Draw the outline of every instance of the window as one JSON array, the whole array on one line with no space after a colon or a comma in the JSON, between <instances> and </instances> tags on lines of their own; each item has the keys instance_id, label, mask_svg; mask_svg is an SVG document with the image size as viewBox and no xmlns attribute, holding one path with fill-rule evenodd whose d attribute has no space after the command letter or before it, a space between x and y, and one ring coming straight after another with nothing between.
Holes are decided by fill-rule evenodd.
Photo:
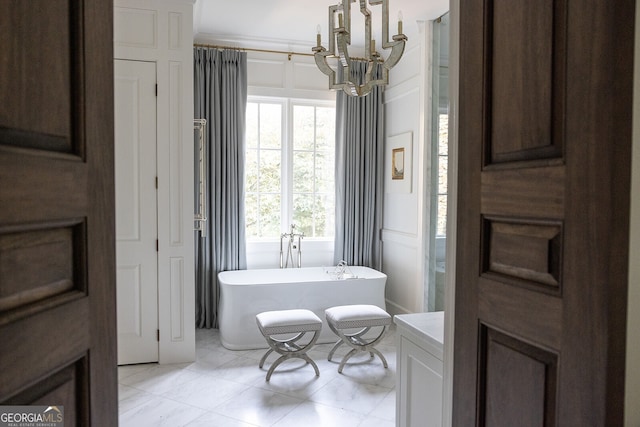
<instances>
[{"instance_id":1,"label":"window","mask_svg":"<svg viewBox=\"0 0 640 427\"><path fill-rule=\"evenodd\" d=\"M335 104L317 101L307 102L265 98L250 99L247 106L246 130L245 202L247 238L253 240L279 238L281 233L289 230L290 224L295 224L298 231L303 231L308 238L331 238L334 233L334 198Z\"/></svg>"},{"instance_id":2,"label":"window","mask_svg":"<svg viewBox=\"0 0 640 427\"><path fill-rule=\"evenodd\" d=\"M448 167L448 113L440 113L438 121L438 179L437 202L437 217L436 236L446 236L447 208L447 203L448 181L447 177Z\"/></svg>"}]
</instances>

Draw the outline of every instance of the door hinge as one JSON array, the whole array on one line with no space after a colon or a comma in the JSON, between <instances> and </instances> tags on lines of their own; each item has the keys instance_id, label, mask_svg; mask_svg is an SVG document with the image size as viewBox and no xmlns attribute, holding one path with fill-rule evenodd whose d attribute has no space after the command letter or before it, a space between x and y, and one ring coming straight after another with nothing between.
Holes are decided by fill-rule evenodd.
<instances>
[{"instance_id":1,"label":"door hinge","mask_svg":"<svg viewBox=\"0 0 640 427\"><path fill-rule=\"evenodd\" d=\"M159 343L160 339L160 332L158 328L157 330L157 340Z\"/></svg>"},{"instance_id":2,"label":"door hinge","mask_svg":"<svg viewBox=\"0 0 640 427\"><path fill-rule=\"evenodd\" d=\"M158 94L158 84L155 84L155 95L157 98Z\"/></svg>"},{"instance_id":3,"label":"door hinge","mask_svg":"<svg viewBox=\"0 0 640 427\"><path fill-rule=\"evenodd\" d=\"M160 240L156 239L156 251L159 252L159 241Z\"/></svg>"},{"instance_id":4,"label":"door hinge","mask_svg":"<svg viewBox=\"0 0 640 427\"><path fill-rule=\"evenodd\" d=\"M155 180L155 188L158 189L158 178L156 175Z\"/></svg>"}]
</instances>

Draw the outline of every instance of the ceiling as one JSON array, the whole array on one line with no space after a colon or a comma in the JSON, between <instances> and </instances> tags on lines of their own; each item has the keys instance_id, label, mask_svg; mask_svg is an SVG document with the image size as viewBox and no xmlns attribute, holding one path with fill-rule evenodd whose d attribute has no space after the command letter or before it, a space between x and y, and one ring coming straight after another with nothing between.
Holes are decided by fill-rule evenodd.
<instances>
[{"instance_id":1,"label":"ceiling","mask_svg":"<svg viewBox=\"0 0 640 427\"><path fill-rule=\"evenodd\" d=\"M197 0L194 7L194 40L200 42L214 41L220 43L232 44L239 47L259 47L264 44L287 45L291 48L295 46L309 49L316 43L316 26L320 24L323 42L326 48L328 17L328 5L337 4L337 0ZM403 33L410 38L418 34L418 21L428 21L437 18L448 10L449 0L389 0L390 24L390 36L397 32L397 22L398 11L402 11L403 19ZM352 45L357 46L363 45L363 28L361 16L358 12L358 2L352 5ZM381 26L379 17L381 6L369 6L373 16L373 31Z\"/></svg>"}]
</instances>

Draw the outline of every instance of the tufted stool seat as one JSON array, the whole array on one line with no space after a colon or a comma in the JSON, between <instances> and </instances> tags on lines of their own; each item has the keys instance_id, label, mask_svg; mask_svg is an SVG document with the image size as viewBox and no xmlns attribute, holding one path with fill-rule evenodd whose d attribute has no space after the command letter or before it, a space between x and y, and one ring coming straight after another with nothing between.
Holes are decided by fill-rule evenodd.
<instances>
[{"instance_id":1,"label":"tufted stool seat","mask_svg":"<svg viewBox=\"0 0 640 427\"><path fill-rule=\"evenodd\" d=\"M325 310L325 314L327 322L332 331L340 338L329 353L328 360L330 361L338 347L343 344L350 346L352 350L344 356L337 371L341 373L346 362L355 354L361 351L369 352L372 359L375 353L381 360L385 368L389 367L385 357L374 347L383 337L392 320L391 316L384 310L374 305L346 305L329 308ZM376 327L381 327L381 331L377 337L369 339L364 336L370 329ZM356 332L351 332L347 330L359 330Z\"/></svg>"},{"instance_id":2,"label":"tufted stool seat","mask_svg":"<svg viewBox=\"0 0 640 427\"><path fill-rule=\"evenodd\" d=\"M321 319L309 310L299 309L291 310L269 311L256 314L256 320L260 330L270 347L259 362L259 367L262 368L268 356L274 351L282 355L271 365L266 377L266 381L270 380L271 375L277 366L284 361L293 358L300 358L313 366L317 376L319 376L319 370L316 364L306 353L315 343L318 338L322 325ZM313 336L309 342L305 344L298 343L308 332L314 332ZM290 335L280 339L274 337L279 335Z\"/></svg>"}]
</instances>

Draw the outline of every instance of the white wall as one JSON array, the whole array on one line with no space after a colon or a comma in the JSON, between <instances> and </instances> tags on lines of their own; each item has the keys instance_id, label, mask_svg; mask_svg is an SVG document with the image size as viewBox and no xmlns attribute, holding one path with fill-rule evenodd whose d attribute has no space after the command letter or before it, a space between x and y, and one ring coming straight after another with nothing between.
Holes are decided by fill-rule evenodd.
<instances>
[{"instance_id":1,"label":"white wall","mask_svg":"<svg viewBox=\"0 0 640 427\"><path fill-rule=\"evenodd\" d=\"M390 188L385 189L384 203L383 242L383 270L388 277L386 292L387 309L394 314L421 312L424 308L424 277L426 273L426 258L428 250L428 227L430 204L426 189L430 187L431 164L430 149L431 144L430 129L431 94L428 83L430 79L430 24L419 23L420 33L409 39L403 58L390 73L390 83L385 92L385 106L386 112L385 131L387 140L392 137L410 132L412 136L412 180L410 193L402 193ZM386 147L385 156L390 155L390 147ZM385 170L385 175L389 174L390 170Z\"/></svg>"},{"instance_id":2,"label":"white wall","mask_svg":"<svg viewBox=\"0 0 640 427\"><path fill-rule=\"evenodd\" d=\"M192 47L193 0L116 0L114 6L114 55L116 59L156 62L158 88L157 107L157 172L159 185L157 193L158 207L158 319L160 332L159 353L160 363L175 363L195 360L195 299L194 276L193 203L193 55Z\"/></svg>"},{"instance_id":3,"label":"white wall","mask_svg":"<svg viewBox=\"0 0 640 427\"><path fill-rule=\"evenodd\" d=\"M640 23L640 4L636 4L635 62L634 67L633 132L631 194L630 231L628 301L627 338L625 408L625 426L635 427L640 425L640 375L640 335L638 327L640 323L640 190L640 31L638 31L638 23Z\"/></svg>"}]
</instances>

